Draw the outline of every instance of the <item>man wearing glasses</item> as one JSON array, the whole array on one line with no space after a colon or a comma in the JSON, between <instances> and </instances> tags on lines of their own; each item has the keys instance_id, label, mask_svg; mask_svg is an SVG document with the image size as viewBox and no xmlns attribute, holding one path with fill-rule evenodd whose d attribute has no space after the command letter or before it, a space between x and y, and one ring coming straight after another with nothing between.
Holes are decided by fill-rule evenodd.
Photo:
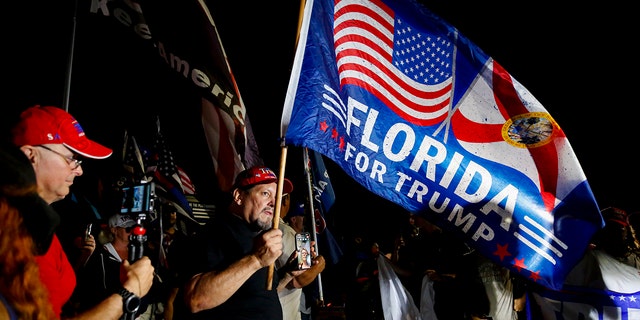
<instances>
[{"instance_id":1,"label":"man wearing glasses","mask_svg":"<svg viewBox=\"0 0 640 320\"><path fill-rule=\"evenodd\" d=\"M80 124L68 113L62 109L50 106L34 106L23 111L17 124L12 130L12 140L25 154L33 166L35 172L40 197L50 204L66 197L75 178L83 174L80 157L86 157L96 159L104 159L112 155L112 150L88 139ZM55 233L56 228L60 222L60 217L52 212L49 216L37 216L31 213L25 214L24 223L36 243L37 255L36 259L39 266L41 280L48 290L49 298L55 313L62 318L62 307L69 299L76 285L76 275ZM115 319L124 314L125 308L139 302L139 297L146 295L152 285L154 268L146 256L130 265L127 260L122 263L124 280L121 284L121 290L109 296L93 308L77 316L95 319Z\"/></svg>"}]
</instances>

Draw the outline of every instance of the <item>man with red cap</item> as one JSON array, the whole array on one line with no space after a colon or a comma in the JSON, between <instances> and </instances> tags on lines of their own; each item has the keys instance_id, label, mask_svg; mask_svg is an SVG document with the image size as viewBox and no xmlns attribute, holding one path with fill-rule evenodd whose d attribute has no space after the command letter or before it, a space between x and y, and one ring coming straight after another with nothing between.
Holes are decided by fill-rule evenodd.
<instances>
[{"instance_id":1,"label":"man with red cap","mask_svg":"<svg viewBox=\"0 0 640 320\"><path fill-rule=\"evenodd\" d=\"M83 174L81 157L104 159L112 155L112 150L89 139L76 119L64 110L53 106L33 106L22 112L19 121L12 129L12 140L28 158L35 171L39 195L49 204L62 199L68 195L75 178ZM56 314L61 317L62 307L70 297L76 285L76 275L55 233L56 228L60 222L60 217L52 210L52 214L37 217L39 221L25 221L25 225L34 239L37 249L37 262L39 266L41 280L48 289L49 299ZM113 294L96 306L81 315L96 319L116 319L129 309L135 308L141 297L147 294L153 282L154 269L147 256L130 265L126 260L123 264L123 281L121 291Z\"/></svg>"},{"instance_id":2,"label":"man with red cap","mask_svg":"<svg viewBox=\"0 0 640 320\"><path fill-rule=\"evenodd\" d=\"M269 279L269 268L283 252L282 231L273 227L276 202L277 176L270 168L258 166L244 170L237 175L232 190L232 198L226 212L216 212L196 241L198 247L205 252L197 252L189 263L192 268L185 276L184 297L175 301L185 301L188 314L175 318L204 319L272 319L283 320L283 315L277 292L277 286L280 280L277 272L272 273L273 278ZM289 259L293 262L286 267L292 270L296 259ZM267 285L268 280L272 280L273 285L270 290Z\"/></svg>"}]
</instances>

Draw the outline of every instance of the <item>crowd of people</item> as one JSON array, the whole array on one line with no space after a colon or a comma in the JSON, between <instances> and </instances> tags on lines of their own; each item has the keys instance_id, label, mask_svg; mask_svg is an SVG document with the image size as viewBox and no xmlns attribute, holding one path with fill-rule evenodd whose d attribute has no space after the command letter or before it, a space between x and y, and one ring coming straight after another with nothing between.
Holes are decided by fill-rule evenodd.
<instances>
[{"instance_id":1,"label":"crowd of people","mask_svg":"<svg viewBox=\"0 0 640 320\"><path fill-rule=\"evenodd\" d=\"M60 108L35 106L24 110L12 131L11 141L13 145L7 147L2 152L13 157L7 160L23 166L19 168L21 176L34 175L37 193L39 197L38 202L45 202L49 205L66 197L75 178L83 174L81 156L96 159L103 159L112 155L112 150L89 139L80 125L70 114ZM48 304L56 318L63 318L63 308L76 288L77 280L75 271L60 242L56 233L56 229L60 223L60 216L53 210L31 210L27 209L20 210L23 220L22 226L33 240L33 260L37 266L40 285L45 288ZM120 266L118 291L109 293L107 297L82 313L66 316L65 318L117 319L126 312L136 312L140 299L148 293L153 282L154 270L149 257L143 257L134 263L125 260ZM15 308L11 300L7 300L6 309ZM19 148L21 154L16 154L11 148ZM27 290L19 286L11 290ZM19 314L15 319L24 319Z\"/></svg>"},{"instance_id":2,"label":"crowd of people","mask_svg":"<svg viewBox=\"0 0 640 320\"><path fill-rule=\"evenodd\" d=\"M278 199L278 175L268 167L258 166L246 169L236 177L229 196L207 223L188 237L180 229L174 209L164 212L160 241L149 241L142 256L132 258L133 236L141 222L116 210L101 214L86 206L95 217L76 216L73 225L65 206L54 207L55 202L69 201L82 202L81 196L70 191L75 179L83 175L83 158L105 159L113 155L111 149L89 139L79 123L68 112L56 107L33 106L21 114L8 141L2 141L0 153L0 257L2 272L0 287L0 319L268 319L305 320L323 317L313 312L318 306L317 286L320 275L328 266L312 240L309 253L296 248L296 235L311 231L305 201L293 200L294 184L286 177ZM369 237L356 237L339 265L340 278L325 283L341 286L341 295L332 298L332 304L345 306L341 319L384 319L384 300L380 290L379 266L382 260L389 263L425 319L485 319L516 320L545 318L538 300L530 295L532 284L478 253L461 239L419 216L409 213L392 243ZM566 284L607 289L593 261L602 254L625 266L640 269L640 213L610 207L601 211L606 225L597 232L584 258L567 277ZM299 258L309 261L303 269Z\"/></svg>"},{"instance_id":3,"label":"crowd of people","mask_svg":"<svg viewBox=\"0 0 640 320\"><path fill-rule=\"evenodd\" d=\"M2 147L2 169L7 171L2 194L8 206L2 208L11 219L2 219L7 225L14 224L15 239L24 239L9 247L8 232L2 232L8 254L16 251L20 255L2 255L7 261L3 276L2 305L10 319L36 318L41 319L191 319L204 318L245 319L252 318L283 319L283 306L291 313L285 319L300 319L301 288L311 283L324 267L324 260L312 250L313 262L309 269L299 270L294 242L289 235L285 238L281 229L273 228L276 199L277 175L268 167L252 167L237 175L226 212L220 210L202 230L191 238L162 244L189 256L188 261L181 261L178 254L171 259L178 266L163 279L158 276L168 264L160 264L157 256L143 255L136 257L132 250L153 252L154 242L145 243L145 248L137 248L133 241L132 233L145 228L130 216L118 213L120 206L111 206L114 211L107 214L108 228L101 228L97 235L91 232L92 221L81 236L59 232L58 228L69 222L53 209L52 203L65 199L70 193L75 178L83 175L82 158L105 159L112 155L112 150L88 138L80 124L67 111L51 106L33 106L22 112L9 140ZM297 294L291 304L285 302L287 294L277 295L284 289ZM286 258L272 275L269 270L281 256ZM14 205L27 203L39 210ZM175 223L165 232L175 231ZM286 217L288 202L281 216ZM14 281L22 281L23 285L16 286ZM87 220L77 216L83 225ZM64 246L59 238L66 239ZM291 228L283 222L283 228Z\"/></svg>"}]
</instances>

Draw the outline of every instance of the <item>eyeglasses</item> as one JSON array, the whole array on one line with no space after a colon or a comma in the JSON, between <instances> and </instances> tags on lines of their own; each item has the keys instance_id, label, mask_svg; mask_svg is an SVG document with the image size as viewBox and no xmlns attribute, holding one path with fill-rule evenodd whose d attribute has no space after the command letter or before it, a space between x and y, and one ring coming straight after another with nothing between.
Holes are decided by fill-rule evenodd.
<instances>
[{"instance_id":1,"label":"eyeglasses","mask_svg":"<svg viewBox=\"0 0 640 320\"><path fill-rule=\"evenodd\" d=\"M82 164L82 160L81 160L74 158L75 155L70 157L66 156L61 153L51 149L48 147L44 145L37 145L37 147L39 147L43 148L60 156L64 159L71 168L73 170L77 169Z\"/></svg>"}]
</instances>

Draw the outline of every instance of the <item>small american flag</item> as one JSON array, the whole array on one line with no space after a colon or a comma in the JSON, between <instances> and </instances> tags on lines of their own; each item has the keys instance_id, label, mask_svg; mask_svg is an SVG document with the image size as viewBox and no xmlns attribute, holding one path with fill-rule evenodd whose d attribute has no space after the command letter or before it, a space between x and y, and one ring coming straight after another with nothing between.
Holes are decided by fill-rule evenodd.
<instances>
[{"instance_id":1,"label":"small american flag","mask_svg":"<svg viewBox=\"0 0 640 320\"><path fill-rule=\"evenodd\" d=\"M131 175L130 177L135 181L147 180L145 173L145 162L141 151L136 141L135 137L131 136L125 131L123 151L123 166L126 172Z\"/></svg>"},{"instance_id":2,"label":"small american flag","mask_svg":"<svg viewBox=\"0 0 640 320\"><path fill-rule=\"evenodd\" d=\"M449 39L415 28L395 15L393 11L380 1L369 1L348 0L336 2L334 21L334 41L341 85L352 84L364 88L409 122L419 125L430 125L443 121L447 116L451 97L453 57L454 46Z\"/></svg>"},{"instance_id":3,"label":"small american flag","mask_svg":"<svg viewBox=\"0 0 640 320\"><path fill-rule=\"evenodd\" d=\"M167 148L164 138L161 133L158 133L154 145L154 149L156 150L158 158L157 168L158 172L166 178L170 179L174 182L180 185L180 180L172 152Z\"/></svg>"},{"instance_id":4,"label":"small american flag","mask_svg":"<svg viewBox=\"0 0 640 320\"><path fill-rule=\"evenodd\" d=\"M177 169L181 184L182 184L182 188L185 194L191 194L191 195L195 194L195 187L192 182L188 175L186 173L181 167L177 166Z\"/></svg>"}]
</instances>

